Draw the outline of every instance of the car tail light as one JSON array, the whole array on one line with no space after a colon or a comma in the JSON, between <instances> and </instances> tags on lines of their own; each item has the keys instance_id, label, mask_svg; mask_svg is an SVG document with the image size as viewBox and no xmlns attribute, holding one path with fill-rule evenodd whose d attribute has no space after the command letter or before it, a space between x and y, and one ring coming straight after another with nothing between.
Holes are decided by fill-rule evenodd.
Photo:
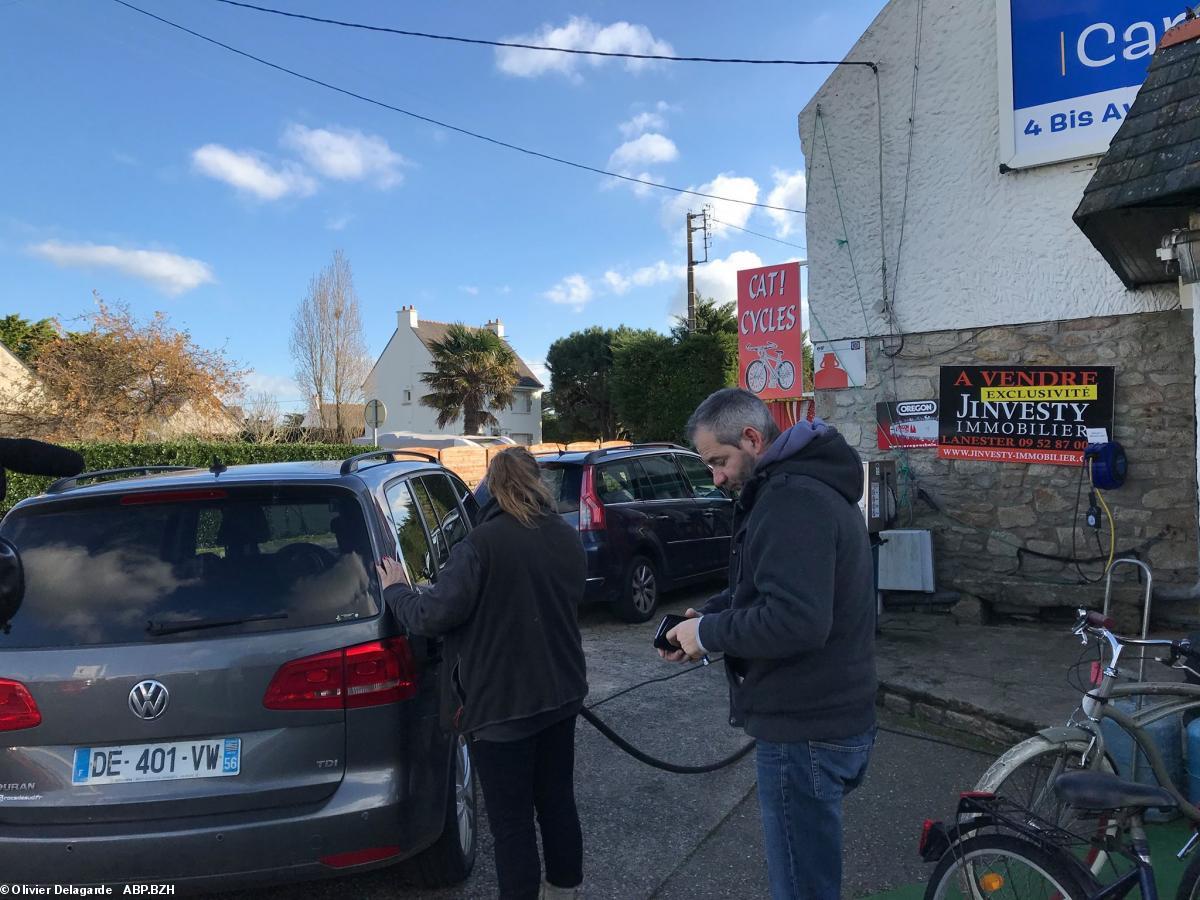
<instances>
[{"instance_id":1,"label":"car tail light","mask_svg":"<svg viewBox=\"0 0 1200 900\"><path fill-rule=\"evenodd\" d=\"M22 683L6 679L0 679L0 731L11 731L35 727L41 723L42 719L41 713L31 695Z\"/></svg>"},{"instance_id":2,"label":"car tail light","mask_svg":"<svg viewBox=\"0 0 1200 900\"><path fill-rule=\"evenodd\" d=\"M181 490L133 493L122 496L120 502L122 506L181 502L190 501L206 501L226 498L227 494L225 490L219 489L198 489L196 490Z\"/></svg>"},{"instance_id":3,"label":"car tail light","mask_svg":"<svg viewBox=\"0 0 1200 900\"><path fill-rule=\"evenodd\" d=\"M401 854L401 848L396 846L383 847L370 848L338 854L320 857L319 861L323 864L335 868L344 868L384 860Z\"/></svg>"},{"instance_id":4,"label":"car tail light","mask_svg":"<svg viewBox=\"0 0 1200 900\"><path fill-rule=\"evenodd\" d=\"M588 465L583 470L581 489L579 531L599 531L606 529L606 517L605 508L598 496L595 489L595 467Z\"/></svg>"},{"instance_id":5,"label":"car tail light","mask_svg":"<svg viewBox=\"0 0 1200 900\"><path fill-rule=\"evenodd\" d=\"M416 696L415 669L409 643L403 638L393 638L382 641L350 647L345 650L346 708L359 708L396 702Z\"/></svg>"},{"instance_id":6,"label":"car tail light","mask_svg":"<svg viewBox=\"0 0 1200 900\"><path fill-rule=\"evenodd\" d=\"M416 672L408 642L403 638L392 638L305 657L287 663L277 671L267 689L263 702L266 708L281 710L325 710L357 708L388 704L413 697L416 693Z\"/></svg>"}]
</instances>

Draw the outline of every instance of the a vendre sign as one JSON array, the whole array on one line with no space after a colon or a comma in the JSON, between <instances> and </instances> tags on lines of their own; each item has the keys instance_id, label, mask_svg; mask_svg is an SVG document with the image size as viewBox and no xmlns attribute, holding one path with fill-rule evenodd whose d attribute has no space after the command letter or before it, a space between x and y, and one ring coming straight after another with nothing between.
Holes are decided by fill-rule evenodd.
<instances>
[{"instance_id":1,"label":"a vendre sign","mask_svg":"<svg viewBox=\"0 0 1200 900\"><path fill-rule=\"evenodd\" d=\"M798 399L802 394L803 332L801 322L800 263L795 262L738 271L739 385L765 400Z\"/></svg>"}]
</instances>

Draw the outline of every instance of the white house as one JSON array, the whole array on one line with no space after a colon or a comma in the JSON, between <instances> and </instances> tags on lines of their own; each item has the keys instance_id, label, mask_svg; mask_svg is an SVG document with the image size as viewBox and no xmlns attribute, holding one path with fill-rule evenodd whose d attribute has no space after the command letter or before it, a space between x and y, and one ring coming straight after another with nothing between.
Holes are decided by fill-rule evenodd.
<instances>
[{"instance_id":1,"label":"white house","mask_svg":"<svg viewBox=\"0 0 1200 900\"><path fill-rule=\"evenodd\" d=\"M420 399L429 389L421 378L422 373L431 371L433 364L430 343L443 339L450 324L421 320L416 306L404 306L397 312L397 327L364 383L366 399L380 399L387 408L386 420L381 430L426 433L462 434L463 425L461 419L442 429L437 428L437 411L421 404ZM491 432L508 436L523 444L541 443L541 398L544 387L525 362L518 357L518 380L513 407L492 411L501 424ZM503 339L506 335L503 323L498 318L484 326Z\"/></svg>"}]
</instances>

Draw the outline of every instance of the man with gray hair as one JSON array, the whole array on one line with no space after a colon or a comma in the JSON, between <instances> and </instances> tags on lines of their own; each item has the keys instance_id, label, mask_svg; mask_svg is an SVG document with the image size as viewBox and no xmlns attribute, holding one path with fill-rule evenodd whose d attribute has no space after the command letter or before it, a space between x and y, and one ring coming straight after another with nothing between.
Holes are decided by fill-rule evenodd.
<instances>
[{"instance_id":1,"label":"man with gray hair","mask_svg":"<svg viewBox=\"0 0 1200 900\"><path fill-rule=\"evenodd\" d=\"M689 439L713 470L716 485L741 491L736 507L728 587L666 636L681 650L661 655L670 660L698 659L710 652L724 652L731 707L730 722L757 739L758 788L772 899L814 898L839 900L842 874L842 798L863 780L874 741L876 680L874 658L875 604L872 558L864 521L857 504L863 489L863 469L858 454L835 429L816 418L780 433L763 401L745 390L723 389L706 398L688 422Z\"/></svg>"}]
</instances>

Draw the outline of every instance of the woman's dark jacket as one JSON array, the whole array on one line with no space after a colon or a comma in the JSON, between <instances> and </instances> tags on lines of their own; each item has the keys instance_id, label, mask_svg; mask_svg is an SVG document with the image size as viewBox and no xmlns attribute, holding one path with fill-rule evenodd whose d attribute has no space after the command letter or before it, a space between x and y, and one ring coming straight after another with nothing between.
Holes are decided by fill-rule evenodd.
<instances>
[{"instance_id":1,"label":"woman's dark jacket","mask_svg":"<svg viewBox=\"0 0 1200 900\"><path fill-rule=\"evenodd\" d=\"M416 591L405 585L393 585L385 591L385 601L403 628L410 633L430 637L445 636L444 657L463 708L459 727L465 734L580 704L588 690L585 661L576 615L586 584L586 557L577 532L557 515L549 512L527 528L492 501L483 509L480 524L453 548L435 584Z\"/></svg>"}]
</instances>

